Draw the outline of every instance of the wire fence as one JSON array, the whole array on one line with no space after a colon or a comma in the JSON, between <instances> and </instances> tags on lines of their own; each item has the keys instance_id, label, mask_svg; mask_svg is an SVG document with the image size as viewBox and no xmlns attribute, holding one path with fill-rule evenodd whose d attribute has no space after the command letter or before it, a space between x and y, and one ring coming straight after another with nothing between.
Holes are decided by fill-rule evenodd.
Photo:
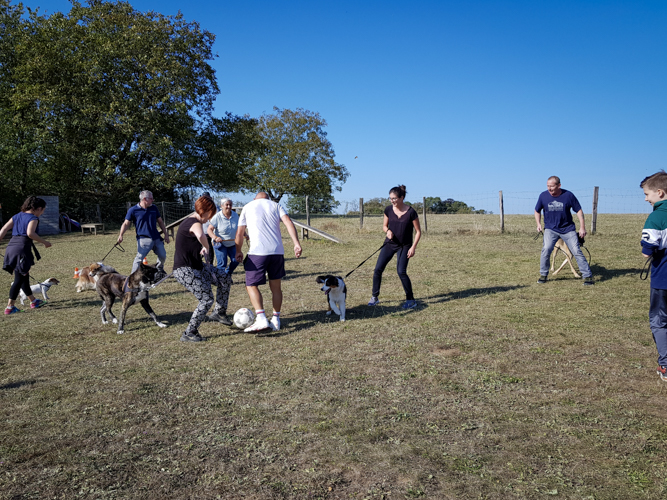
<instances>
[{"instance_id":1,"label":"wire fence","mask_svg":"<svg viewBox=\"0 0 667 500\"><path fill-rule=\"evenodd\" d=\"M597 213L624 214L649 214L652 210L651 205L644 201L644 196L641 190L637 189L630 190L612 189L607 189L599 187ZM453 192L441 197L443 200L449 198L463 202L475 210L484 210L488 214L499 214L499 191L479 193ZM503 191L504 213L510 215L532 214L539 195L539 191ZM568 190L575 194L581 205L585 214L591 214L593 210L594 187L576 187ZM359 211L359 199L354 200L338 200L340 204L337 209L337 214L346 215L352 212L357 216ZM406 200L413 203L422 203L422 198L411 200L408 196ZM371 198L364 198L365 204ZM365 213L365 217L374 215Z\"/></svg>"}]
</instances>

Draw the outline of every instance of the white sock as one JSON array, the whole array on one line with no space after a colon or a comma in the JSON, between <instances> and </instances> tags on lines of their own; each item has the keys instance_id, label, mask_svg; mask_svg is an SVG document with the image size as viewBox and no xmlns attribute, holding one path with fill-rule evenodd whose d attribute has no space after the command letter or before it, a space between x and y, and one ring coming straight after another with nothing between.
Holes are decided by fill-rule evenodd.
<instances>
[{"instance_id":1,"label":"white sock","mask_svg":"<svg viewBox=\"0 0 667 500\"><path fill-rule=\"evenodd\" d=\"M266 315L264 310L257 310L256 313L256 318L258 321L261 320L265 322L267 321Z\"/></svg>"}]
</instances>

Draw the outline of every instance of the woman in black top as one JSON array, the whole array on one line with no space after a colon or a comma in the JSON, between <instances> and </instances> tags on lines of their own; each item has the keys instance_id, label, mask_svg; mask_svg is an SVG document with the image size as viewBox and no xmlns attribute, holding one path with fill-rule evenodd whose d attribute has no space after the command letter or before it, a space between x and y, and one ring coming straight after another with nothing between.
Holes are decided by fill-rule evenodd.
<instances>
[{"instance_id":1,"label":"woman in black top","mask_svg":"<svg viewBox=\"0 0 667 500\"><path fill-rule=\"evenodd\" d=\"M397 254L397 271L406 295L406 300L402 307L406 309L416 308L417 303L414 298L410 279L407 273L408 259L414 256L416 247L421 237L421 231L418 216L415 210L404 203L405 193L405 186L401 185L390 189L389 196L392 205L385 208L384 215L383 229L386 235L386 239L377 261L373 277L373 283L372 298L367 305L372 306L379 304L379 296L383 271L393 256ZM413 229L416 234L413 243Z\"/></svg>"},{"instance_id":2,"label":"woman in black top","mask_svg":"<svg viewBox=\"0 0 667 500\"><path fill-rule=\"evenodd\" d=\"M210 220L217 210L214 201L209 197L202 196L195 203L195 214L187 218L180 224L176 237L173 274L176 280L192 292L199 301L198 307L194 311L186 330L181 337L181 341L199 342L205 339L199 334L198 329L214 301L211 284L217 285L214 312L209 316L210 320L219 322L229 326L233 323L225 316L232 279L225 271L210 264L209 245L202 224ZM206 257L207 263L202 263L202 256Z\"/></svg>"}]
</instances>

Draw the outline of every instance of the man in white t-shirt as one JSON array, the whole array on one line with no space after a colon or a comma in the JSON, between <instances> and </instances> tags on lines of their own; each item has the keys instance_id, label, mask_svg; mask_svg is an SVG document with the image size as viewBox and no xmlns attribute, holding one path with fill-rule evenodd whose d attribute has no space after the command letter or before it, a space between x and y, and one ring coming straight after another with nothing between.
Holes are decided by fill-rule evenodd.
<instances>
[{"instance_id":1,"label":"man in white t-shirt","mask_svg":"<svg viewBox=\"0 0 667 500\"><path fill-rule=\"evenodd\" d=\"M284 261L284 249L280 229L280 221L284 224L294 244L295 257L299 258L302 252L297 233L293 223L283 208L277 203L271 201L265 192L259 192L253 201L245 205L239 219L235 241L236 245L236 260L240 263L243 259L242 248L246 227L250 242L250 248L244 264L246 279L246 289L252 304L256 312L256 320L254 324L243 331L248 332L257 332L271 328L276 331L280 329L280 313L282 301L281 279L285 276ZM258 286L266 283L266 274L268 274L269 284L272 293L273 315L270 323L266 317L263 306L263 298Z\"/></svg>"}]
</instances>

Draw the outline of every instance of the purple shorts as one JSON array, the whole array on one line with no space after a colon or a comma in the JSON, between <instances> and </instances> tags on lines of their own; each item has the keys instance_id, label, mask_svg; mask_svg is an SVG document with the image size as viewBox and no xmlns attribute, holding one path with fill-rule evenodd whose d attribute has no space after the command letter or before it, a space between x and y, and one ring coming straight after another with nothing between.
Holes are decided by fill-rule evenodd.
<instances>
[{"instance_id":1,"label":"purple shorts","mask_svg":"<svg viewBox=\"0 0 667 500\"><path fill-rule=\"evenodd\" d=\"M268 255L264 256L256 255L248 255L244 261L246 286L256 286L266 284L266 273L270 280L282 279L286 274L284 266L284 255Z\"/></svg>"}]
</instances>

